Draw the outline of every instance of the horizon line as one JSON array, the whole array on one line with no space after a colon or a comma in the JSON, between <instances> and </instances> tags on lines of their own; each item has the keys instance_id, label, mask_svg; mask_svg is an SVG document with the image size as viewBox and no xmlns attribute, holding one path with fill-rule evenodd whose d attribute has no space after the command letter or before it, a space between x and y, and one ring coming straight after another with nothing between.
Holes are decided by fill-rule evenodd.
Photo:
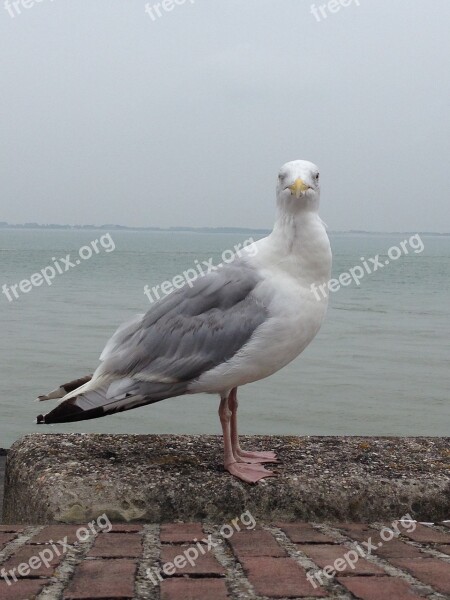
<instances>
[{"instance_id":1,"label":"horizon line","mask_svg":"<svg viewBox=\"0 0 450 600\"><path fill-rule=\"evenodd\" d=\"M4 221L0 223L0 229L22 229L75 230L105 230L110 229L117 230L140 231L159 231L164 232L168 231L187 232L232 233L250 232L259 233L270 233L273 229L265 228L259 228L232 226L220 226L218 227L206 226L195 227L191 226L172 226L168 227L148 226L132 226L116 224L104 224L100 225L86 224L60 224L54 223L40 224L35 222L21 223L16 223L12 224ZM363 230L356 229L344 230L334 230L330 229L329 233L366 234L404 234L417 233L425 235L450 236L450 232L426 231L397 231Z\"/></svg>"}]
</instances>

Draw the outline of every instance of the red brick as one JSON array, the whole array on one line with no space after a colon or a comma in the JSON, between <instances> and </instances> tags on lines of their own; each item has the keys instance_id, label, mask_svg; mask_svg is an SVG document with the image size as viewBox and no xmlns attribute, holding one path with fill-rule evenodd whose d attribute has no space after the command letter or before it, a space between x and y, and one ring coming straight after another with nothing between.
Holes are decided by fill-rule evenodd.
<instances>
[{"instance_id":1,"label":"red brick","mask_svg":"<svg viewBox=\"0 0 450 600\"><path fill-rule=\"evenodd\" d=\"M242 566L250 582L258 595L266 596L270 598L299 597L326 597L327 593L320 587L314 588L312 584L306 579L306 573L293 559L289 558L257 557L249 557L242 560Z\"/></svg>"},{"instance_id":2,"label":"red brick","mask_svg":"<svg viewBox=\"0 0 450 600\"><path fill-rule=\"evenodd\" d=\"M450 594L450 564L442 560L430 558L424 559L393 559L389 562L402 569L407 571L417 579L424 583L445 594Z\"/></svg>"},{"instance_id":3,"label":"red brick","mask_svg":"<svg viewBox=\"0 0 450 600\"><path fill-rule=\"evenodd\" d=\"M335 541L333 538L320 532L313 528L311 524L307 523L277 523L276 526L280 528L290 539L293 543L334 543Z\"/></svg>"},{"instance_id":4,"label":"red brick","mask_svg":"<svg viewBox=\"0 0 450 600\"><path fill-rule=\"evenodd\" d=\"M403 528L400 529L402 534L403 535L416 542L423 543L429 543L450 544L450 532L446 533L441 532L435 529L417 523L416 529L410 533L406 532Z\"/></svg>"},{"instance_id":5,"label":"red brick","mask_svg":"<svg viewBox=\"0 0 450 600\"><path fill-rule=\"evenodd\" d=\"M144 533L144 524L140 524L138 523L134 524L112 523L112 528L110 533ZM108 533L100 529L96 525L96 529L101 533Z\"/></svg>"},{"instance_id":6,"label":"red brick","mask_svg":"<svg viewBox=\"0 0 450 600\"><path fill-rule=\"evenodd\" d=\"M142 553L142 547L141 536L131 533L113 534L111 533L97 536L93 546L87 556L93 557L112 558L139 558Z\"/></svg>"},{"instance_id":7,"label":"red brick","mask_svg":"<svg viewBox=\"0 0 450 600\"><path fill-rule=\"evenodd\" d=\"M228 540L231 546L235 555L240 559L247 556L250 557L264 556L279 557L286 556L284 549L280 546L275 538L268 531L262 530L251 530L243 532L237 532Z\"/></svg>"},{"instance_id":8,"label":"red brick","mask_svg":"<svg viewBox=\"0 0 450 600\"><path fill-rule=\"evenodd\" d=\"M164 580L161 584L161 600L226 600L231 596L228 596L225 582L221 579L202 579L173 578Z\"/></svg>"},{"instance_id":9,"label":"red brick","mask_svg":"<svg viewBox=\"0 0 450 600\"><path fill-rule=\"evenodd\" d=\"M343 526L338 526L347 536L359 542L362 548L365 549L363 542L370 542L372 546L377 546L376 550L370 547L371 551L378 556L385 558L396 557L403 558L420 558L426 556L417 548L398 539L398 534L390 539L389 538L388 532L384 532L382 538L381 532L370 528L364 524L346 524ZM384 526L396 534L396 531L391 524L387 524ZM399 523L398 528L404 534L404 529Z\"/></svg>"},{"instance_id":10,"label":"red brick","mask_svg":"<svg viewBox=\"0 0 450 600\"><path fill-rule=\"evenodd\" d=\"M207 536L204 534L201 523L171 523L161 525L161 529L160 538L162 543L179 543L199 541Z\"/></svg>"},{"instance_id":11,"label":"red brick","mask_svg":"<svg viewBox=\"0 0 450 600\"><path fill-rule=\"evenodd\" d=\"M337 545L328 545L306 544L304 545L297 545L297 548L313 560L319 567L323 568L327 566L333 567L334 561L338 559L344 559L346 554L352 549ZM343 570L338 572L341 574L350 575L370 574L372 575L385 574L385 571L376 565L371 563L360 556L354 564L353 570L347 563ZM354 558L352 554L351 557L352 562Z\"/></svg>"},{"instance_id":12,"label":"red brick","mask_svg":"<svg viewBox=\"0 0 450 600\"><path fill-rule=\"evenodd\" d=\"M339 530L352 539L360 542L365 541L377 534L376 530L372 529L365 523L339 523L333 526Z\"/></svg>"},{"instance_id":13,"label":"red brick","mask_svg":"<svg viewBox=\"0 0 450 600\"><path fill-rule=\"evenodd\" d=\"M23 579L9 586L4 580L0 580L0 596L1 600L34 600L36 596L40 593L48 581L44 579Z\"/></svg>"},{"instance_id":14,"label":"red brick","mask_svg":"<svg viewBox=\"0 0 450 600\"><path fill-rule=\"evenodd\" d=\"M16 537L16 535L14 534L0 533L0 550Z\"/></svg>"},{"instance_id":15,"label":"red brick","mask_svg":"<svg viewBox=\"0 0 450 600\"><path fill-rule=\"evenodd\" d=\"M167 562L173 563L175 557L181 556L185 558L183 553L190 548L195 549L200 553L196 559L191 552L192 559L195 564L192 566L189 562L182 568L177 568L173 574L174 575L192 574L213 575L221 575L225 574L225 570L210 552L207 552L203 555L199 552L197 546L181 545L175 546L162 546L160 561L161 567ZM202 547L206 549L206 545ZM165 574L170 575L170 572Z\"/></svg>"},{"instance_id":16,"label":"red brick","mask_svg":"<svg viewBox=\"0 0 450 600\"><path fill-rule=\"evenodd\" d=\"M379 531L370 528L366 525L362 524L346 524L346 527L339 527L345 535L358 542L363 549L366 549L365 542L370 545L370 551L375 552L373 545L380 549L380 552L376 551L377 555L388 552L385 547L393 545L399 551L407 553L409 551L396 545L398 535L393 537L389 540L385 533L384 535L385 539L382 539Z\"/></svg>"},{"instance_id":17,"label":"red brick","mask_svg":"<svg viewBox=\"0 0 450 600\"><path fill-rule=\"evenodd\" d=\"M362 526L361 528L353 528L349 525L343 532L349 537L357 541L361 545L365 542L370 542L374 545L380 546L381 547L388 543L391 543L398 538L398 535L394 536L389 540L385 532L384 537L387 539L382 539L379 531ZM395 533L393 529L393 533Z\"/></svg>"},{"instance_id":18,"label":"red brick","mask_svg":"<svg viewBox=\"0 0 450 600\"><path fill-rule=\"evenodd\" d=\"M45 557L51 565L48 569L43 563L38 568L30 569L30 572L24 577L50 577L53 573L54 570L64 557L64 555L58 556L50 547L46 549L44 547L32 546L24 546L18 550L18 552L9 558L2 566L7 572L17 568L21 563L28 563L30 559L36 557L37 561L40 552L46 551ZM51 557L47 555L49 549L52 551L53 556ZM20 574L16 571L16 577L21 578ZM58 550L62 552L61 546L58 546Z\"/></svg>"},{"instance_id":19,"label":"red brick","mask_svg":"<svg viewBox=\"0 0 450 600\"><path fill-rule=\"evenodd\" d=\"M12 525L0 525L0 533L19 533L23 532L23 527Z\"/></svg>"},{"instance_id":20,"label":"red brick","mask_svg":"<svg viewBox=\"0 0 450 600\"><path fill-rule=\"evenodd\" d=\"M359 600L385 600L389 599L402 600L424 600L423 597L414 592L410 585L403 581L392 577L363 577L340 577L336 579Z\"/></svg>"},{"instance_id":21,"label":"red brick","mask_svg":"<svg viewBox=\"0 0 450 600\"><path fill-rule=\"evenodd\" d=\"M32 537L28 544L49 544L51 539L56 544L59 540L63 540L67 535L67 543L74 544L78 539L76 533L81 526L55 525L45 527L40 533L39 533Z\"/></svg>"},{"instance_id":22,"label":"red brick","mask_svg":"<svg viewBox=\"0 0 450 600\"><path fill-rule=\"evenodd\" d=\"M372 552L376 555L386 559L393 558L425 558L428 556L419 550L421 549L394 538L392 541L382 543L384 544Z\"/></svg>"},{"instance_id":23,"label":"red brick","mask_svg":"<svg viewBox=\"0 0 450 600\"><path fill-rule=\"evenodd\" d=\"M111 560L87 560L77 567L73 578L63 596L64 600L103 599L107 598L112 599L118 598L123 599L131 599L135 596L134 589L134 583L137 567L136 561L124 559L115 559Z\"/></svg>"}]
</instances>

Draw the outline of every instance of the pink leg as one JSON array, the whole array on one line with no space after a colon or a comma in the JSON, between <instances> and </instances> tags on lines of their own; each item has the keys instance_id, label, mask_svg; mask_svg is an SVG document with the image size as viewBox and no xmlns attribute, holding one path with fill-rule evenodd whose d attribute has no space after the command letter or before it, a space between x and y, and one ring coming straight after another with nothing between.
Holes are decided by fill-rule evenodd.
<instances>
[{"instance_id":1,"label":"pink leg","mask_svg":"<svg viewBox=\"0 0 450 600\"><path fill-rule=\"evenodd\" d=\"M228 398L228 405L231 412L231 441L233 454L237 461L237 462L254 463L261 463L278 462L275 453L270 451L264 452L256 451L252 452L244 451L240 446L237 425L237 411L238 407L237 388L233 388Z\"/></svg>"},{"instance_id":2,"label":"pink leg","mask_svg":"<svg viewBox=\"0 0 450 600\"><path fill-rule=\"evenodd\" d=\"M231 440L230 422L232 414L228 406L228 397L221 398L219 411L219 415L222 427L224 443L224 465L226 470L231 474L247 483L255 483L261 479L276 475L267 470L261 465L256 465L237 462L233 454Z\"/></svg>"}]
</instances>

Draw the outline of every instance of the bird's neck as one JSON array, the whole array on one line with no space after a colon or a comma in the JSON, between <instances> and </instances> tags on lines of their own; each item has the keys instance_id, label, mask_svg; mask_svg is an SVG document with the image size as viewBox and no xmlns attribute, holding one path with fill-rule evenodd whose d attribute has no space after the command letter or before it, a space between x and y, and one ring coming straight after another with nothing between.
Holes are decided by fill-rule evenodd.
<instances>
[{"instance_id":1,"label":"bird's neck","mask_svg":"<svg viewBox=\"0 0 450 600\"><path fill-rule=\"evenodd\" d=\"M307 239L317 236L317 230L323 228L323 223L318 214L318 207L305 206L292 212L284 207L278 206L278 213L271 236L272 240L281 251L290 254L296 254L302 252L304 248L304 244Z\"/></svg>"},{"instance_id":2,"label":"bird's neck","mask_svg":"<svg viewBox=\"0 0 450 600\"><path fill-rule=\"evenodd\" d=\"M280 265L284 265L294 275L315 283L321 283L329 280L331 267L331 251L329 241L323 221L319 217L317 207L308 206L293 213L288 212L280 208L279 213L272 232L269 237L272 250L277 257Z\"/></svg>"}]
</instances>

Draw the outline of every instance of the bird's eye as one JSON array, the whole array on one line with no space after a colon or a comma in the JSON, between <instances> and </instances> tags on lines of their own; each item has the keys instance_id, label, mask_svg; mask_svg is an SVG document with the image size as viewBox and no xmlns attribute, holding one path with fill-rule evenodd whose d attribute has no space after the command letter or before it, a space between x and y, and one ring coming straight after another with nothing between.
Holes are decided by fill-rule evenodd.
<instances>
[{"instance_id":1,"label":"bird's eye","mask_svg":"<svg viewBox=\"0 0 450 600\"><path fill-rule=\"evenodd\" d=\"M319 181L319 175L320 177L319 173L316 173L315 178L316 181Z\"/></svg>"}]
</instances>

